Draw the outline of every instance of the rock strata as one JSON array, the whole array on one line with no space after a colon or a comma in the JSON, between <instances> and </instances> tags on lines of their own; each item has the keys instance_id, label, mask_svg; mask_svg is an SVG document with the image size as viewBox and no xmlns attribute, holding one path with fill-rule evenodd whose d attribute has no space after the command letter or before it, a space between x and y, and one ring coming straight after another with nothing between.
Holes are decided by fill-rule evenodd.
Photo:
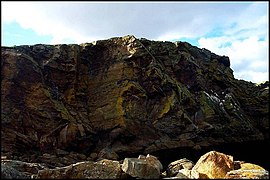
<instances>
[{"instance_id":1,"label":"rock strata","mask_svg":"<svg viewBox=\"0 0 270 180\"><path fill-rule=\"evenodd\" d=\"M269 82L257 85L251 82L235 79L230 64L229 57L217 55L209 50L196 47L184 42L167 42L142 39L130 35L128 36L111 38L90 43L49 45L40 44L29 46L2 47L1 56L1 153L9 159L19 160L27 162L43 162L48 164L50 168L67 166L81 161L106 159L119 160L131 155L148 154L169 149L184 148L197 149L230 143L241 143L249 141L269 140Z\"/></svg>"}]
</instances>

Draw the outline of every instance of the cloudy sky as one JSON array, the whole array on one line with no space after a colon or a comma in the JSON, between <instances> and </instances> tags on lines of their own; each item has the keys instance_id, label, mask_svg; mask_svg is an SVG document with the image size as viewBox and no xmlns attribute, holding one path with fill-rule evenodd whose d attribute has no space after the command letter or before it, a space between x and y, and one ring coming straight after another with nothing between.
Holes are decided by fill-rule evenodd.
<instances>
[{"instance_id":1,"label":"cloudy sky","mask_svg":"<svg viewBox=\"0 0 270 180\"><path fill-rule=\"evenodd\" d=\"M228 55L231 61L231 67L234 71L235 78L242 79L256 83L268 80L269 70L269 3L268 1L254 2L249 1L245 2L179 2L175 1L169 2L156 2L152 1L148 2L133 1L129 2L118 1L112 2L99 1L95 2L15 2L1 1L1 20L2 24L1 35L1 46L44 44L67 44L74 43L78 44L103 39L131 34L139 38L146 38L151 40L182 41L186 41L200 48L205 48L219 55Z\"/></svg>"}]
</instances>

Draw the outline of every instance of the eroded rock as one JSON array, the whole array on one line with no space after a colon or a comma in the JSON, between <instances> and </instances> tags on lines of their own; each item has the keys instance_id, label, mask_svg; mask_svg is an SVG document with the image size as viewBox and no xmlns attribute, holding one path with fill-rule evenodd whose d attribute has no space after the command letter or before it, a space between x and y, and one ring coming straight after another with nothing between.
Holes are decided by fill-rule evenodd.
<instances>
[{"instance_id":1,"label":"eroded rock","mask_svg":"<svg viewBox=\"0 0 270 180\"><path fill-rule=\"evenodd\" d=\"M199 178L208 178L212 179L219 178L224 178L228 172L234 169L233 157L229 155L224 154L216 151L211 151L200 157L200 158L196 163L192 169L192 171L195 171L199 173Z\"/></svg>"},{"instance_id":2,"label":"eroded rock","mask_svg":"<svg viewBox=\"0 0 270 180\"><path fill-rule=\"evenodd\" d=\"M122 170L126 173L133 177L141 178L146 179L158 179L160 176L162 168L163 168L162 165L157 158L151 155L144 156L140 155L139 158L125 158L123 163L122 166Z\"/></svg>"},{"instance_id":3,"label":"eroded rock","mask_svg":"<svg viewBox=\"0 0 270 180\"><path fill-rule=\"evenodd\" d=\"M170 177L174 176L178 174L179 170L184 169L191 170L194 165L195 164L191 161L185 158L178 160L173 162L169 164L167 170L166 169L167 175L167 176L171 176Z\"/></svg>"},{"instance_id":4,"label":"eroded rock","mask_svg":"<svg viewBox=\"0 0 270 180\"><path fill-rule=\"evenodd\" d=\"M227 179L269 179L269 172L265 170L243 170L239 169L237 170L233 170L228 172L224 178Z\"/></svg>"},{"instance_id":5,"label":"eroded rock","mask_svg":"<svg viewBox=\"0 0 270 180\"><path fill-rule=\"evenodd\" d=\"M88 179L86 178L97 179L119 179L121 176L121 169L119 161L115 161L103 159L103 160L96 162L89 161L81 162L64 167L53 169L42 170L38 171L38 173L36 177L38 179L77 179L81 178Z\"/></svg>"},{"instance_id":6,"label":"eroded rock","mask_svg":"<svg viewBox=\"0 0 270 180\"><path fill-rule=\"evenodd\" d=\"M33 161L38 160L49 163L53 166L66 166L67 164L86 160L83 156L66 157L67 153L74 152L88 157L93 152L101 156L92 158L106 158L117 159L125 154L138 153L150 154L157 151L176 148L192 148L197 149L227 143L238 143L269 139L269 95L268 91L269 81L259 85L234 78L233 71L230 67L230 61L228 57L217 55L208 50L199 48L184 42L170 42L152 41L145 39L139 39L133 36L126 36L77 45L73 44L20 46L10 47L2 47L1 55L1 151L11 157L23 157ZM64 163L58 162L58 156L65 156ZM98 154L108 147L110 151L106 151L104 155ZM51 158L42 157L44 153L51 154Z\"/></svg>"},{"instance_id":7,"label":"eroded rock","mask_svg":"<svg viewBox=\"0 0 270 180\"><path fill-rule=\"evenodd\" d=\"M239 168L236 169L228 172L227 173L225 177L225 179L269 179L269 172L262 167L258 165L250 163L240 162L239 164Z\"/></svg>"},{"instance_id":8,"label":"eroded rock","mask_svg":"<svg viewBox=\"0 0 270 180\"><path fill-rule=\"evenodd\" d=\"M6 160L1 160L1 179L30 179L34 176L33 175L37 174L39 170L41 170L48 169L47 165L43 163L32 163L15 160L11 160L5 159Z\"/></svg>"},{"instance_id":9,"label":"eroded rock","mask_svg":"<svg viewBox=\"0 0 270 180\"><path fill-rule=\"evenodd\" d=\"M199 173L195 170L184 169L180 169L182 170L179 170L175 177L183 179L199 179L200 177Z\"/></svg>"}]
</instances>

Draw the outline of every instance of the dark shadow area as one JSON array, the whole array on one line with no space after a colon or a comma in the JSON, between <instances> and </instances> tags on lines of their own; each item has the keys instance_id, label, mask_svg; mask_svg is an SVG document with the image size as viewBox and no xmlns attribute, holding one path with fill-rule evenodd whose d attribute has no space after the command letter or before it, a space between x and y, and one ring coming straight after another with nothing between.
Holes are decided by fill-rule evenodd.
<instances>
[{"instance_id":1,"label":"dark shadow area","mask_svg":"<svg viewBox=\"0 0 270 180\"><path fill-rule=\"evenodd\" d=\"M195 150L191 148L178 148L174 149L162 150L156 152L150 153L153 155L159 158L159 159L163 165L165 171L166 167L167 169L168 164L174 161L178 160L182 158L186 158L194 162L194 164L198 161L201 156L210 151L214 150L223 153L227 155L232 155L234 161L243 161L254 164L258 165L264 168L268 171L270 170L270 158L269 153L270 151L268 139L263 141L252 141L240 143L230 143L221 145L202 148L201 150Z\"/></svg>"}]
</instances>

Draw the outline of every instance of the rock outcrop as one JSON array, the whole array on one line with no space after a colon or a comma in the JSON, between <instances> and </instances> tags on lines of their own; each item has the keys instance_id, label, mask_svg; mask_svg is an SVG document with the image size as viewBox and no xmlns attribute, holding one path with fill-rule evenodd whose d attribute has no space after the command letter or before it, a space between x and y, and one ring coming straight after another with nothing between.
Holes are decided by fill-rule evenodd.
<instances>
[{"instance_id":1,"label":"rock outcrop","mask_svg":"<svg viewBox=\"0 0 270 180\"><path fill-rule=\"evenodd\" d=\"M269 82L259 85L234 78L228 57L217 55L205 49L201 49L184 42L170 42L152 41L145 39L139 39L132 36L124 36L78 45L74 44L48 45L41 44L29 46L2 47L1 66L1 153L11 159L26 160L31 163L37 160L44 161L43 154L51 154L57 156L66 156L66 153L75 152L81 155L73 159L77 162L79 158L85 159L90 156L95 159L110 158L115 160L131 154L146 154L158 151L182 147L198 149L209 146L227 143L261 140L269 140Z\"/></svg>"},{"instance_id":2,"label":"rock outcrop","mask_svg":"<svg viewBox=\"0 0 270 180\"><path fill-rule=\"evenodd\" d=\"M201 157L194 166L188 159L184 158L171 163L168 167L167 170L162 173L163 166L155 156L147 154L147 156L141 155L137 158L125 158L123 162L116 161L105 159L96 162L92 161L82 161L62 167L49 168L45 165L38 163L30 163L13 160L1 160L1 178L6 179L90 179L128 179L132 178L147 179L203 179L207 178L214 179L220 178L224 179L269 179L269 172L260 166L242 161L232 161L233 157L216 151L211 151L201 156ZM177 171L179 173L167 173L168 169ZM178 165L180 164L184 165L182 169ZM173 170L172 164L176 165Z\"/></svg>"}]
</instances>

